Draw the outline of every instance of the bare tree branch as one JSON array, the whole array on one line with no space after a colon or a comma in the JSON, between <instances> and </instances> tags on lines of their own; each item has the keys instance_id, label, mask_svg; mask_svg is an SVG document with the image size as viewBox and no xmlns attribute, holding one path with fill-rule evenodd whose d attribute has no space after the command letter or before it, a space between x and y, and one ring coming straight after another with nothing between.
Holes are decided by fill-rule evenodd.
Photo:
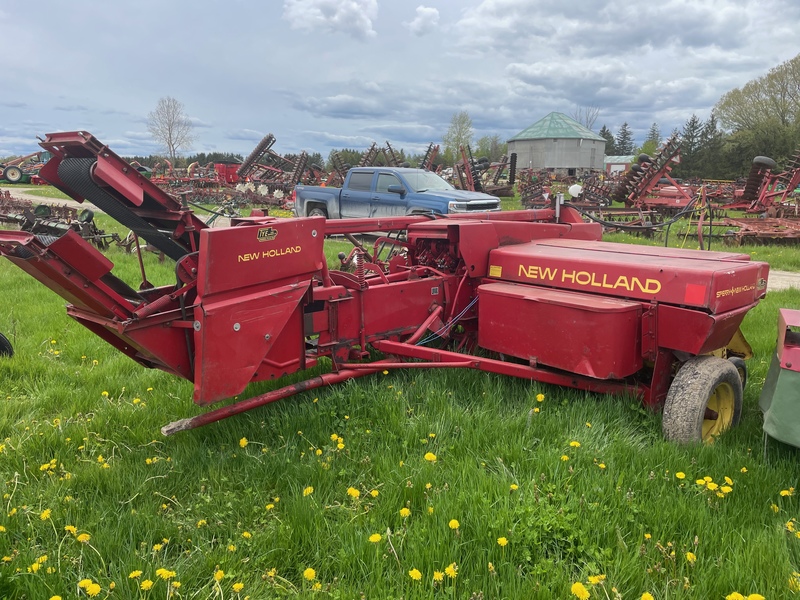
<instances>
[{"instance_id":1,"label":"bare tree branch","mask_svg":"<svg viewBox=\"0 0 800 600\"><path fill-rule=\"evenodd\" d=\"M599 115L600 109L599 107L591 106L578 106L570 115L573 119L587 128L592 130L595 123Z\"/></svg>"},{"instance_id":2,"label":"bare tree branch","mask_svg":"<svg viewBox=\"0 0 800 600\"><path fill-rule=\"evenodd\" d=\"M173 163L182 149L188 149L194 140L193 125L184 112L184 107L182 103L171 97L161 97L158 102L156 109L148 114L148 129L154 140L158 143Z\"/></svg>"}]
</instances>

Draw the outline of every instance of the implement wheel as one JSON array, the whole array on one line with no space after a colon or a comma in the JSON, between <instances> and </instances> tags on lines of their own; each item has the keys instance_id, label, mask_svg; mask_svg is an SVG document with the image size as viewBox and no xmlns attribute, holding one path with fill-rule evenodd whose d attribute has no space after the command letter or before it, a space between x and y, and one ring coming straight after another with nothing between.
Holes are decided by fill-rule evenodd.
<instances>
[{"instance_id":1,"label":"implement wheel","mask_svg":"<svg viewBox=\"0 0 800 600\"><path fill-rule=\"evenodd\" d=\"M18 183L22 180L23 174L22 170L16 166L8 166L3 171L3 178L10 183L14 184Z\"/></svg>"},{"instance_id":2,"label":"implement wheel","mask_svg":"<svg viewBox=\"0 0 800 600\"><path fill-rule=\"evenodd\" d=\"M0 332L0 357L5 356L9 357L13 356L13 348L11 344L7 338Z\"/></svg>"},{"instance_id":3,"label":"implement wheel","mask_svg":"<svg viewBox=\"0 0 800 600\"><path fill-rule=\"evenodd\" d=\"M309 211L308 216L310 217L314 217L321 216L327 218L328 218L327 212L324 209L320 208L314 208Z\"/></svg>"},{"instance_id":4,"label":"implement wheel","mask_svg":"<svg viewBox=\"0 0 800 600\"><path fill-rule=\"evenodd\" d=\"M714 438L730 428L737 425L741 417L743 394L742 381L736 366L731 361L711 356L699 356L689 360L680 368L669 389L664 408L662 431L667 440L685 444L702 442L711 443Z\"/></svg>"},{"instance_id":5,"label":"implement wheel","mask_svg":"<svg viewBox=\"0 0 800 600\"><path fill-rule=\"evenodd\" d=\"M748 372L747 365L745 360L739 357L731 356L726 360L730 361L736 368L742 383L742 388L744 389L746 385L748 377Z\"/></svg>"}]
</instances>

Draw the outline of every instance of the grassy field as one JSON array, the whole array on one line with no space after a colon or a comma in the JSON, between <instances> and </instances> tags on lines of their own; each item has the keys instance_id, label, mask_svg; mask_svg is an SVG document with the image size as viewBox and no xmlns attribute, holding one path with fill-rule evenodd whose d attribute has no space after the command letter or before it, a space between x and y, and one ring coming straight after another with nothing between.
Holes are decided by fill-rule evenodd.
<instances>
[{"instance_id":1,"label":"grassy field","mask_svg":"<svg viewBox=\"0 0 800 600\"><path fill-rule=\"evenodd\" d=\"M679 447L662 441L659 416L643 410L633 398L614 398L469 371L394 371L305 394L199 429L164 439L158 431L165 423L203 412L191 403L191 384L161 372L144 370L64 315L64 302L9 262L0 259L0 329L14 344L16 356L0 360L0 447L4 508L0 516L0 598L278 598L288 596L346 598L575 598L587 591L590 598L725 598L734 592L784 599L800 588L798 451L771 441L765 448L757 403L775 341L776 310L780 307L800 307L800 291L772 292L745 320L744 331L754 348L742 424L707 447ZM170 266L146 256L151 281L165 284L175 279ZM108 255L135 284L136 261L114 247ZM248 387L247 397L270 389L270 384Z\"/></svg>"}]
</instances>

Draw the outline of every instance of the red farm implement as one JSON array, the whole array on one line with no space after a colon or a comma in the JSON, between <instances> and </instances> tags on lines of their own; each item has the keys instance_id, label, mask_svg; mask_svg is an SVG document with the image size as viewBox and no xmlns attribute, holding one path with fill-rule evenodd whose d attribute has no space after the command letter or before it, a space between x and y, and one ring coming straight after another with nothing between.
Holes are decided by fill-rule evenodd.
<instances>
[{"instance_id":1,"label":"red farm implement","mask_svg":"<svg viewBox=\"0 0 800 600\"><path fill-rule=\"evenodd\" d=\"M738 330L743 318L765 293L768 266L739 253L717 253L603 243L598 224L586 223L570 208L433 217L427 216L326 221L323 217L284 219L264 215L234 220L232 227L212 229L87 133L50 133L41 145L55 154L41 175L72 198L91 201L176 262L177 285L135 288L112 274L113 263L73 231L55 239L14 231L0 232L0 253L68 300L68 314L141 365L164 370L194 382L194 401L202 407L241 394L252 381L274 380L311 368L324 358L332 364L329 372L163 427L165 434L196 427L305 391L392 368L468 368L603 393L637 395L647 407L664 407L664 432L669 439L686 442L712 439L740 419L743 387L738 371L750 350ZM381 232L371 248L357 244L345 260L352 272L329 268L322 250L327 235L350 238L363 232ZM384 357L371 359L373 349Z\"/></svg>"}]
</instances>

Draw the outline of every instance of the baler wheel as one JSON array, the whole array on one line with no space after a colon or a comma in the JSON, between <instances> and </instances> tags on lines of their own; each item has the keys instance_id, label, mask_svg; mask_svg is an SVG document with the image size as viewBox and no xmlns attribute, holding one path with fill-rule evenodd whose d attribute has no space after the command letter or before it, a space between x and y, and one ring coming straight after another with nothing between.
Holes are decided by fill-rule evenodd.
<instances>
[{"instance_id":1,"label":"baler wheel","mask_svg":"<svg viewBox=\"0 0 800 600\"><path fill-rule=\"evenodd\" d=\"M13 348L9 340L0 332L0 356L6 356L10 357L13 356Z\"/></svg>"},{"instance_id":2,"label":"baler wheel","mask_svg":"<svg viewBox=\"0 0 800 600\"><path fill-rule=\"evenodd\" d=\"M310 210L308 214L309 217L316 217L321 216L327 218L328 218L328 216L325 210L317 207Z\"/></svg>"},{"instance_id":3,"label":"baler wheel","mask_svg":"<svg viewBox=\"0 0 800 600\"><path fill-rule=\"evenodd\" d=\"M748 372L747 365L745 360L739 357L733 356L727 358L736 368L740 378L742 382L742 386L743 390L746 385L748 377Z\"/></svg>"},{"instance_id":4,"label":"baler wheel","mask_svg":"<svg viewBox=\"0 0 800 600\"><path fill-rule=\"evenodd\" d=\"M714 438L730 428L737 425L741 417L743 396L742 380L734 363L728 360L712 356L697 356L685 362L671 384L664 406L662 428L665 438L670 441L685 443L713 442Z\"/></svg>"}]
</instances>

